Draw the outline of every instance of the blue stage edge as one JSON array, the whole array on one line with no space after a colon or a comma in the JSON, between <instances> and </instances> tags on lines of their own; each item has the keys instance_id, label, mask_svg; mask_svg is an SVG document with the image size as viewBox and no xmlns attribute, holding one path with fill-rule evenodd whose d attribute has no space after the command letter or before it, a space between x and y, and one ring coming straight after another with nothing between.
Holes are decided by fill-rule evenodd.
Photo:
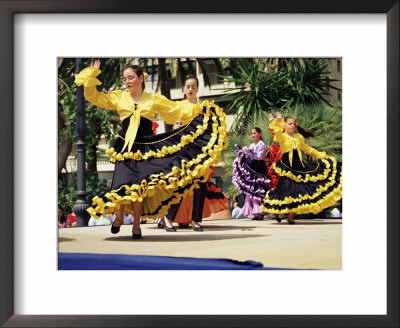
<instances>
[{"instance_id":1,"label":"blue stage edge","mask_svg":"<svg viewBox=\"0 0 400 328\"><path fill-rule=\"evenodd\" d=\"M112 254L69 253L68 253L58 253L58 269L61 270L281 270L277 268L264 268L261 262L249 261L241 262L228 259L218 259L179 257L157 256L132 255Z\"/></svg>"}]
</instances>

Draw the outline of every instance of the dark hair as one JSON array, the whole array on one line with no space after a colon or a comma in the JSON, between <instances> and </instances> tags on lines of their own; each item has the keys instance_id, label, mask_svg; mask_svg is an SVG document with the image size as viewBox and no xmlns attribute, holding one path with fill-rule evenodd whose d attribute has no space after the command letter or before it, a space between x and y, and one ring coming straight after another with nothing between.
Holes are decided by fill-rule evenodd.
<instances>
[{"instance_id":1,"label":"dark hair","mask_svg":"<svg viewBox=\"0 0 400 328\"><path fill-rule=\"evenodd\" d=\"M185 85L188 80L193 79L196 81L197 85L198 88L199 86L199 81L197 77L193 75L189 75L188 77L187 75L183 82L183 89ZM184 98L182 99L186 99L187 98L186 95L187 94L184 94Z\"/></svg>"},{"instance_id":2,"label":"dark hair","mask_svg":"<svg viewBox=\"0 0 400 328\"><path fill-rule=\"evenodd\" d=\"M143 75L143 70L137 65L129 65L122 68L121 72L122 76L123 74L125 71L125 70L129 69L129 68L133 70L138 77L139 77ZM146 89L145 88L145 82L143 78L142 86L142 90Z\"/></svg>"},{"instance_id":3,"label":"dark hair","mask_svg":"<svg viewBox=\"0 0 400 328\"><path fill-rule=\"evenodd\" d=\"M252 131L253 129L256 130L257 133L262 133L262 130L258 127L254 127L253 126ZM263 136L260 136L260 140L263 140L262 137Z\"/></svg>"},{"instance_id":4,"label":"dark hair","mask_svg":"<svg viewBox=\"0 0 400 328\"><path fill-rule=\"evenodd\" d=\"M62 215L60 221L60 223L62 223L66 222L67 219L65 215L64 210L61 205L58 205L58 209L62 211Z\"/></svg>"},{"instance_id":5,"label":"dark hair","mask_svg":"<svg viewBox=\"0 0 400 328\"><path fill-rule=\"evenodd\" d=\"M304 138L309 139L314 138L314 133L310 130L303 128L297 123L296 124L296 128L299 134L300 133ZM286 123L288 119L293 119L296 123L295 119L291 116L288 116L284 117L285 124Z\"/></svg>"}]
</instances>

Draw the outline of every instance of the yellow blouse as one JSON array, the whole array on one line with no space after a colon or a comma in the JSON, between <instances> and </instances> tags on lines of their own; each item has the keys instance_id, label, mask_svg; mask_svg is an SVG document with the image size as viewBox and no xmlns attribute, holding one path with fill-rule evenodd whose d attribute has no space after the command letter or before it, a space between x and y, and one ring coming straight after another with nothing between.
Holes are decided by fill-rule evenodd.
<instances>
[{"instance_id":1,"label":"yellow blouse","mask_svg":"<svg viewBox=\"0 0 400 328\"><path fill-rule=\"evenodd\" d=\"M153 121L158 112L169 125L175 123L177 119L181 120L182 124L187 124L191 122L193 118L201 112L201 104L193 104L187 101L174 102L159 94L155 93L150 94L143 92L139 101L135 103L129 91L117 90L106 93L99 92L96 87L102 83L96 78L102 71L95 67L87 67L78 74L75 75L75 83L79 86L84 86L84 95L87 100L94 105L110 110L117 110L118 113L122 120L126 118L130 117L130 123L125 136L125 143L123 150L128 146L128 152L130 151L134 142L140 122L140 116Z\"/></svg>"},{"instance_id":2,"label":"yellow blouse","mask_svg":"<svg viewBox=\"0 0 400 328\"><path fill-rule=\"evenodd\" d=\"M292 166L293 152L295 148L298 152L299 157L302 164L304 168L304 165L302 159L302 155L301 151L303 151L311 156L316 159L320 159L329 157L325 152L320 152L305 143L305 139L300 133L295 133L292 137L287 134L283 132L285 125L284 119L279 123L274 120L269 124L269 128L274 131L274 141L279 143L281 149L283 153L289 152L289 161Z\"/></svg>"}]
</instances>

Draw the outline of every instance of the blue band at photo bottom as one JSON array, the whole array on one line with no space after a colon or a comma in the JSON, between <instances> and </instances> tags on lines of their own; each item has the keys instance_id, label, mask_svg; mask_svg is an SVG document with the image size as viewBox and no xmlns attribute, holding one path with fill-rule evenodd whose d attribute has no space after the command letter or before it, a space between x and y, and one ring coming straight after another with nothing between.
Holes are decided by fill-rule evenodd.
<instances>
[{"instance_id":1,"label":"blue band at photo bottom","mask_svg":"<svg viewBox=\"0 0 400 328\"><path fill-rule=\"evenodd\" d=\"M243 262L227 259L201 258L178 257L158 256L133 255L113 254L68 253L67 253L58 253L58 269L61 270L282 270L282 268L263 267L263 263L252 261L247 261Z\"/></svg>"}]
</instances>

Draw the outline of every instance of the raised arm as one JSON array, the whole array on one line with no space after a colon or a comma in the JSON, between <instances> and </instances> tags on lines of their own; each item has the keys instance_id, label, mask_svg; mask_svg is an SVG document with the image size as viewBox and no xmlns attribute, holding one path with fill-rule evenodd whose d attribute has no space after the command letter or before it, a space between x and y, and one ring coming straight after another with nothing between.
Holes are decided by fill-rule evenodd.
<instances>
[{"instance_id":1,"label":"raised arm","mask_svg":"<svg viewBox=\"0 0 400 328\"><path fill-rule=\"evenodd\" d=\"M281 113L277 112L275 119L272 114L269 114L268 116L270 124L268 129L270 130L273 135L273 140L276 142L284 142L283 132L285 125L284 119L283 121Z\"/></svg>"},{"instance_id":2,"label":"raised arm","mask_svg":"<svg viewBox=\"0 0 400 328\"><path fill-rule=\"evenodd\" d=\"M88 101L94 105L111 110L116 110L116 104L121 97L122 91L118 90L112 91L106 94L97 90L97 85L101 85L101 83L96 77L101 73L100 66L100 61L97 61L93 64L92 62L91 66L84 69L78 74L75 74L75 81L76 85L84 87L84 96Z\"/></svg>"}]
</instances>

